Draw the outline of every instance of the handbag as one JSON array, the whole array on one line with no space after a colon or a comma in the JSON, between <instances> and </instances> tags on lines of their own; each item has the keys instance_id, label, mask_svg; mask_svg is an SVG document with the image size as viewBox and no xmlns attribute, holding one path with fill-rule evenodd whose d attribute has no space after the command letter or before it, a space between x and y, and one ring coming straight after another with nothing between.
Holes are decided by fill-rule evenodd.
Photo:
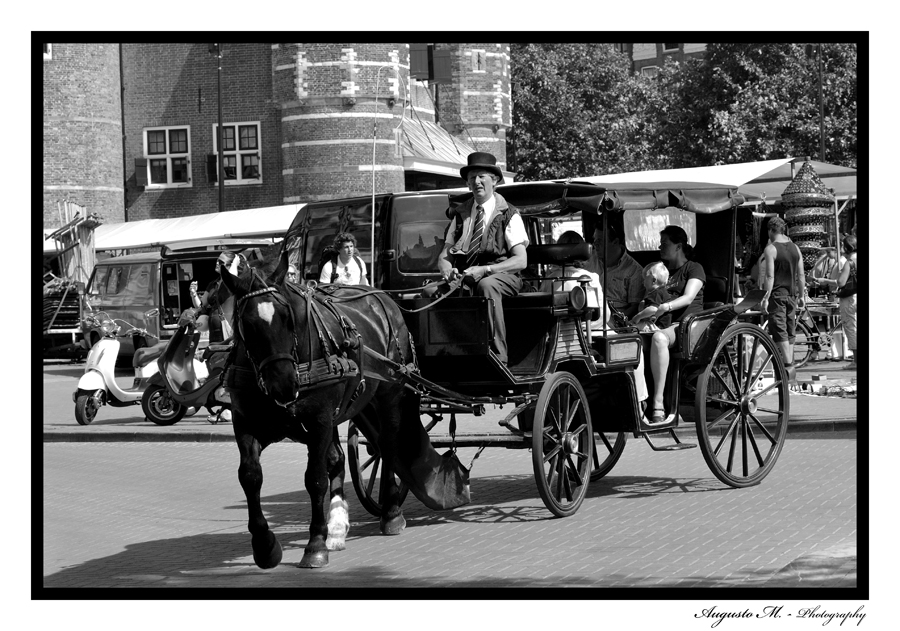
<instances>
[{"instance_id":1,"label":"handbag","mask_svg":"<svg viewBox=\"0 0 900 631\"><path fill-rule=\"evenodd\" d=\"M838 298L847 298L857 294L857 280L855 267L852 267L849 276L844 286L839 288L836 293Z\"/></svg>"}]
</instances>

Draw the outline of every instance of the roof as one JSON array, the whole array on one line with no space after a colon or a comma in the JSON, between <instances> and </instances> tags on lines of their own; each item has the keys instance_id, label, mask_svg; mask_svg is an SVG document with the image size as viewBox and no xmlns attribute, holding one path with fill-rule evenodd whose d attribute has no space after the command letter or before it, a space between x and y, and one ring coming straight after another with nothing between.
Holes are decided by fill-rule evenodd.
<instances>
[{"instance_id":1,"label":"roof","mask_svg":"<svg viewBox=\"0 0 900 631\"><path fill-rule=\"evenodd\" d=\"M785 158L774 160L688 168L634 172L587 177L578 179L617 190L640 189L652 183L653 187L685 190L723 186L736 189L751 203L765 200L770 203L778 200L792 180L804 158ZM826 186L833 189L837 199L846 199L857 194L856 169L810 160L811 164Z\"/></svg>"},{"instance_id":2,"label":"roof","mask_svg":"<svg viewBox=\"0 0 900 631\"><path fill-rule=\"evenodd\" d=\"M94 234L95 250L114 250L151 247L205 239L248 237L282 237L297 213L305 204L289 204L281 206L233 211L167 219L153 219L121 223L105 224L98 227ZM57 250L54 240L44 240L44 251L49 253Z\"/></svg>"},{"instance_id":3,"label":"roof","mask_svg":"<svg viewBox=\"0 0 900 631\"><path fill-rule=\"evenodd\" d=\"M401 124L401 149L404 169L432 173L460 178L460 168L466 165L468 155L477 150L455 138L441 126L429 121L405 118ZM512 182L517 174L502 170L505 181Z\"/></svg>"}]
</instances>

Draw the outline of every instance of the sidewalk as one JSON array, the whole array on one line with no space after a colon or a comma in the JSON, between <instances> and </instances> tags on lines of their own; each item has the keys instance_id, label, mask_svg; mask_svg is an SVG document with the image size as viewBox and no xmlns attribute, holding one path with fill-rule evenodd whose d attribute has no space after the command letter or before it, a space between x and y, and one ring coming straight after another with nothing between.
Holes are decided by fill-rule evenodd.
<instances>
[{"instance_id":1,"label":"sidewalk","mask_svg":"<svg viewBox=\"0 0 900 631\"><path fill-rule=\"evenodd\" d=\"M187 417L172 426L157 426L143 419L140 408L136 406L133 417L115 422L95 423L86 427L44 419L43 442L229 442L234 440L231 423L213 425L207 422L205 410L192 417ZM792 392L789 434L824 433L855 431L857 427L857 398L815 395L804 392ZM798 385L809 384L817 388L823 385L851 386L856 384L856 371L846 370L846 362L833 362L823 361L809 364L797 371ZM497 423L513 409L508 405L501 409L489 409L483 417L459 416L458 434L490 434L507 432ZM431 433L437 439L448 438L449 415ZM694 424L688 422L677 429L678 435L696 435ZM347 440L344 430L341 440ZM821 378L814 381L814 375Z\"/></svg>"}]
</instances>

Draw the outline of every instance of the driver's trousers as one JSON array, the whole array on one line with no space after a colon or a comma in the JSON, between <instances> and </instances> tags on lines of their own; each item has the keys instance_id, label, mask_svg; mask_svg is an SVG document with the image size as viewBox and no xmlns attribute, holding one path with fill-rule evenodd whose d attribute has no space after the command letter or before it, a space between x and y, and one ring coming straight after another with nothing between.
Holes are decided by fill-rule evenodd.
<instances>
[{"instance_id":1,"label":"driver's trousers","mask_svg":"<svg viewBox=\"0 0 900 631\"><path fill-rule=\"evenodd\" d=\"M504 314L502 304L503 297L509 297L517 295L520 291L523 283L521 277L514 273L498 272L482 279L475 287L475 295L483 296L492 300L491 316L492 336L492 349L503 363L508 363L508 350Z\"/></svg>"}]
</instances>

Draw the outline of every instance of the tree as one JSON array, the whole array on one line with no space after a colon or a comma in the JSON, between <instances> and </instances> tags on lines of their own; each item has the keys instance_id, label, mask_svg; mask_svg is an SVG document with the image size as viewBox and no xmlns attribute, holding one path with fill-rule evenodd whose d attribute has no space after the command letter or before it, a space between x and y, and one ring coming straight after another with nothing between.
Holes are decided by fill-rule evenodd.
<instances>
[{"instance_id":1,"label":"tree","mask_svg":"<svg viewBox=\"0 0 900 631\"><path fill-rule=\"evenodd\" d=\"M512 49L513 112L515 167L525 180L534 180L586 176L640 168L642 151L631 144L635 130L641 126L640 111L622 98L633 78L627 56L616 51L611 44L513 44Z\"/></svg>"},{"instance_id":2,"label":"tree","mask_svg":"<svg viewBox=\"0 0 900 631\"><path fill-rule=\"evenodd\" d=\"M673 167L681 167L754 161L797 155L819 156L818 70L816 60L808 58L803 44L708 44L706 56L702 60L681 64L666 64L657 77L659 90L669 97L650 105L647 115L660 122L655 150ZM824 118L826 161L855 167L857 150L857 52L854 44L824 44L823 49Z\"/></svg>"},{"instance_id":3,"label":"tree","mask_svg":"<svg viewBox=\"0 0 900 631\"><path fill-rule=\"evenodd\" d=\"M710 44L704 58L666 63L654 79L631 73L628 57L606 44L529 44L512 46L514 165L524 179L549 179L643 170L732 163L802 155L819 156L818 60L807 56L804 44ZM857 152L857 52L855 43L823 44L826 161L855 167Z\"/></svg>"}]
</instances>

